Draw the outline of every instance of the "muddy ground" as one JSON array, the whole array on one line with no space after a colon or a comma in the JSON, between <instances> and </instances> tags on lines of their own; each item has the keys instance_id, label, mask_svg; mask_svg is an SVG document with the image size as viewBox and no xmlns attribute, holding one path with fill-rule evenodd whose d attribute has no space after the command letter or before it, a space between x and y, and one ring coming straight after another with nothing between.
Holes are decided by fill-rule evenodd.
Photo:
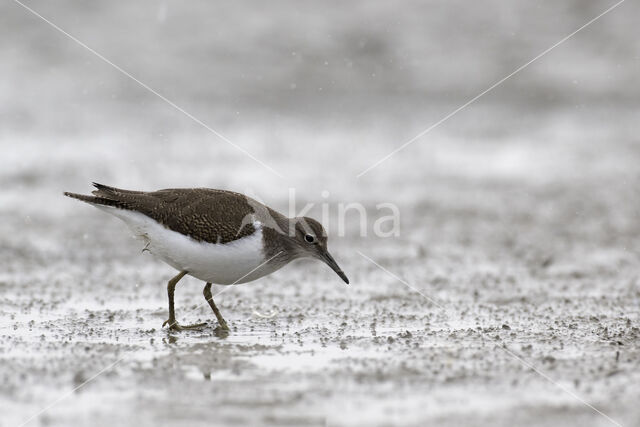
<instances>
[{"instance_id":1,"label":"muddy ground","mask_svg":"<svg viewBox=\"0 0 640 427\"><path fill-rule=\"evenodd\" d=\"M5 209L2 219L2 245L0 359L2 426L18 425L34 416L28 425L232 425L426 425L611 425L605 415L626 426L639 423L640 363L638 226L635 211L622 200L636 195L610 191L605 184L592 191L588 183L528 187L433 178L429 181L440 189L403 209L402 237L381 239L356 237L334 238L333 252L353 282L347 287L324 265L299 261L257 283L216 289L218 305L233 328L227 337L215 333L215 321L201 294L202 283L188 277L177 287L177 317L184 323L200 320L211 322L203 332L170 332L160 327L167 316L165 283L174 272L145 253L120 222L86 205L63 199L55 213L33 212L33 216L15 216ZM363 256L370 257L399 279L378 268ZM52 190L51 203L62 195Z\"/></svg>"}]
</instances>

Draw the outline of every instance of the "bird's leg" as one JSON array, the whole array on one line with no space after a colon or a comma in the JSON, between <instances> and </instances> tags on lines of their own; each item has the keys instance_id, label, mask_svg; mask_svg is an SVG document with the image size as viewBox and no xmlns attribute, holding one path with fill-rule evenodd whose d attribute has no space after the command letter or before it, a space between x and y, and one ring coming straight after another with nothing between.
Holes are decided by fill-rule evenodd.
<instances>
[{"instance_id":1,"label":"bird's leg","mask_svg":"<svg viewBox=\"0 0 640 427\"><path fill-rule=\"evenodd\" d=\"M222 316L216 305L215 305L211 291L212 283L206 283L206 284L203 290L203 293L206 300L208 302L216 317L220 326L221 330L228 331L230 330L225 320Z\"/></svg>"},{"instance_id":2,"label":"bird's leg","mask_svg":"<svg viewBox=\"0 0 640 427\"><path fill-rule=\"evenodd\" d=\"M187 274L187 271L182 271L170 280L167 285L169 305L169 319L164 322L162 326L168 325L169 329L178 331L188 329L197 329L202 327L206 325L206 323L195 324L191 325L182 326L178 324L175 317L174 302L174 297L175 287L178 282Z\"/></svg>"}]
</instances>

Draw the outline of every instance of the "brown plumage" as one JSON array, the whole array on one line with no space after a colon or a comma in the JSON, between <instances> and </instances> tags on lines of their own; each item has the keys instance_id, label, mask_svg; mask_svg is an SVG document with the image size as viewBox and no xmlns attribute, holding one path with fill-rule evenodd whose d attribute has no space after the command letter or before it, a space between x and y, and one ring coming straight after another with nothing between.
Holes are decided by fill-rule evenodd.
<instances>
[{"instance_id":1,"label":"brown plumage","mask_svg":"<svg viewBox=\"0 0 640 427\"><path fill-rule=\"evenodd\" d=\"M90 196L65 192L65 195L87 202L136 211L148 216L168 228L197 240L212 243L226 243L253 234L255 230L253 224L248 218L257 211L256 207L262 206L267 209L264 205L241 194L229 191L202 188L186 189L166 189L150 192L125 190L94 183L97 190L93 191L94 196Z\"/></svg>"}]
</instances>

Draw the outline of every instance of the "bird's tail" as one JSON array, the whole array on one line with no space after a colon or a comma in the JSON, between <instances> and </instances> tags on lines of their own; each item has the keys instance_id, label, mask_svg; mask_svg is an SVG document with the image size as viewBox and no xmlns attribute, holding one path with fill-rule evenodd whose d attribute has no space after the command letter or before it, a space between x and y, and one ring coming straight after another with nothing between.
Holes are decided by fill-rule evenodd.
<instances>
[{"instance_id":1,"label":"bird's tail","mask_svg":"<svg viewBox=\"0 0 640 427\"><path fill-rule=\"evenodd\" d=\"M136 191L120 189L118 188L105 185L99 183L93 182L92 185L97 189L91 192L93 195L110 199L111 198L116 198L120 195L126 195L141 194L145 192L141 191Z\"/></svg>"},{"instance_id":2,"label":"bird's tail","mask_svg":"<svg viewBox=\"0 0 640 427\"><path fill-rule=\"evenodd\" d=\"M77 199L86 202L90 204L123 208L125 207L123 201L117 199L118 194L133 193L139 193L134 191L122 190L117 188L104 185L94 182L93 184L96 189L92 192L93 196L68 192L64 192L65 196Z\"/></svg>"},{"instance_id":3,"label":"bird's tail","mask_svg":"<svg viewBox=\"0 0 640 427\"><path fill-rule=\"evenodd\" d=\"M117 201L106 198L80 194L67 192L63 192L65 196L76 199L95 205L111 206L116 207L120 207Z\"/></svg>"}]
</instances>

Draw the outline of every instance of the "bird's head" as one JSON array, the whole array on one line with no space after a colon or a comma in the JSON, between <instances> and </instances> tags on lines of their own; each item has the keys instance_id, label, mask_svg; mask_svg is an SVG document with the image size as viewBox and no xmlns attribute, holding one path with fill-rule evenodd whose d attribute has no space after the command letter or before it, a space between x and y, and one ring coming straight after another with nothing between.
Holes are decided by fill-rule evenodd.
<instances>
[{"instance_id":1,"label":"bird's head","mask_svg":"<svg viewBox=\"0 0 640 427\"><path fill-rule=\"evenodd\" d=\"M346 284L350 284L348 278L328 251L327 246L327 233L321 224L313 218L307 217L297 217L293 219L295 225L294 229L296 233L291 233L289 236L296 247L300 257L310 257L318 259L325 263L338 274Z\"/></svg>"}]
</instances>

